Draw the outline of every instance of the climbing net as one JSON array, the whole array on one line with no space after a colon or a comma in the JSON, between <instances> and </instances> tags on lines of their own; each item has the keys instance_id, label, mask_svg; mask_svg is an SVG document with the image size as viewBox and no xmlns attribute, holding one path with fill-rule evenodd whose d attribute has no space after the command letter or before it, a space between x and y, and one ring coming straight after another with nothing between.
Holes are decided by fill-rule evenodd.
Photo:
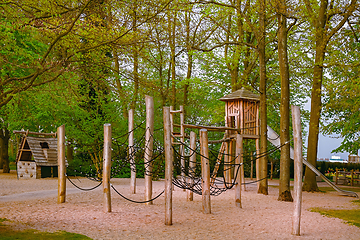
<instances>
[{"instance_id":1,"label":"climbing net","mask_svg":"<svg viewBox=\"0 0 360 240\"><path fill-rule=\"evenodd\" d=\"M250 163L261 157L271 154L283 146L275 147L264 153L254 156L250 154L243 154L242 156L231 156L231 154L225 153L223 148L209 148L209 157L206 157L201 154L199 145L194 150L184 142L177 141L183 147L185 155L180 153L180 151L173 145L174 161L174 173L173 184L179 188L189 190L201 196L202 193L201 158L207 158L211 166L210 195L217 196L238 184L236 180L242 166ZM131 131L117 138L112 138L112 157L111 178L122 176L123 177L130 177L131 172L136 172L139 178L145 175L150 176L154 179L164 178L165 169L165 162L164 149L161 142L156 139L153 134L150 134L150 130L143 127L143 123L135 127L133 131L139 128L143 129L142 135L136 138L133 145L129 147L128 140ZM84 176L91 180L98 182L94 187L86 189L78 186L68 177L69 181L76 187L85 191L93 190L101 185L101 172L96 168L92 166L88 167L88 171L84 171L81 167L77 171L79 176ZM130 201L140 203L144 203L149 201L135 201L126 197L111 185L115 192L124 198ZM232 180L226 180L225 175L233 175ZM150 135L150 140L146 143L146 135ZM240 157L244 160L241 164L237 163ZM226 162L221 160L226 158L231 160ZM257 181L242 183L243 184L250 184ZM159 197L163 192L158 195L151 201ZM154 132L163 130L157 128Z\"/></svg>"},{"instance_id":2,"label":"climbing net","mask_svg":"<svg viewBox=\"0 0 360 240\"><path fill-rule=\"evenodd\" d=\"M217 196L238 184L236 181L237 177L240 172L241 167L251 163L262 157L270 155L282 147L283 145L279 147L274 147L263 153L253 156L250 154L245 154L234 156L228 153L224 153L221 147L219 151L213 148L209 148L209 158L200 153L200 147L198 146L194 149L182 142L178 141L185 149L185 152L190 153L184 157L173 145L174 159L174 169L179 173L177 177L173 179L173 184L180 188L189 190L199 195L202 195L201 157L209 161L211 170L210 181L210 195ZM242 185L255 183L263 180L267 178L266 176L265 178L250 182L245 183L241 183ZM233 174L232 181L226 180L225 176ZM238 158L242 157L242 163L236 163ZM231 160L227 162L221 160L223 157ZM196 155L196 160L191 161L193 155Z\"/></svg>"}]
</instances>

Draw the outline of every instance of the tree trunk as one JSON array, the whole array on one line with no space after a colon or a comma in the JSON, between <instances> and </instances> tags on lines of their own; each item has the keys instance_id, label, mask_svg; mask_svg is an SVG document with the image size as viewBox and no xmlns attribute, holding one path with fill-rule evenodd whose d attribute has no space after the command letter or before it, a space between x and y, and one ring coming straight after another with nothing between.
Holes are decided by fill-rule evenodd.
<instances>
[{"instance_id":1,"label":"tree trunk","mask_svg":"<svg viewBox=\"0 0 360 240\"><path fill-rule=\"evenodd\" d=\"M310 16L315 19L312 23L315 30L315 58L311 97L311 108L309 128L307 160L316 167L319 128L322 104L321 101L321 92L323 76L323 63L325 58L326 48L328 43L332 36L342 28L356 8L358 1L354 0L345 8L341 8L341 12L337 14L332 15L333 12L338 12L333 9L334 5L327 0L321 0L318 12L318 16ZM319 191L316 180L316 175L310 169L306 168L305 173L305 178L302 190L310 192ZM304 0L309 14L314 14L309 0ZM330 23L330 18L336 18L337 26Z\"/></svg>"},{"instance_id":2,"label":"tree trunk","mask_svg":"<svg viewBox=\"0 0 360 240\"><path fill-rule=\"evenodd\" d=\"M68 163L71 163L73 160L73 153L74 149L72 144L70 143L72 142L68 142L67 146L66 147L66 156Z\"/></svg>"},{"instance_id":3,"label":"tree trunk","mask_svg":"<svg viewBox=\"0 0 360 240\"><path fill-rule=\"evenodd\" d=\"M290 156L289 129L290 123L289 119L290 115L289 110L290 93L289 82L289 71L287 51L287 43L286 4L285 0L281 0L279 3L278 22L278 52L280 73L281 83L281 92L280 113L281 117L280 122L280 141L282 148L281 147L280 168L279 195L278 200L283 201L293 201L290 190Z\"/></svg>"},{"instance_id":4,"label":"tree trunk","mask_svg":"<svg viewBox=\"0 0 360 240\"><path fill-rule=\"evenodd\" d=\"M9 159L8 149L9 143L10 135L9 131L5 125L4 127L0 132L0 136L1 142L0 140L1 157L3 164L2 163L3 169L3 173L8 173L10 172Z\"/></svg>"},{"instance_id":5,"label":"tree trunk","mask_svg":"<svg viewBox=\"0 0 360 240\"><path fill-rule=\"evenodd\" d=\"M2 154L4 147L3 148L4 143L3 143L4 141L2 137L1 136L0 134L0 169L3 169L4 161L3 156L2 158Z\"/></svg>"},{"instance_id":6,"label":"tree trunk","mask_svg":"<svg viewBox=\"0 0 360 240\"><path fill-rule=\"evenodd\" d=\"M323 69L321 65L324 58L325 50L317 47L316 51L314 73L311 98L311 108L309 129L308 144L307 161L316 167L317 159L318 140L319 128L321 109L321 93L322 79ZM310 192L319 191L316 180L316 174L312 171L306 167L305 173L305 177L303 187L303 191L306 191Z\"/></svg>"},{"instance_id":7,"label":"tree trunk","mask_svg":"<svg viewBox=\"0 0 360 240\"><path fill-rule=\"evenodd\" d=\"M133 62L133 73L134 87L134 91L133 100L132 100L130 109L136 109L138 96L139 86L139 58L138 47L138 43L135 43L133 47L132 46ZM133 21L133 25L136 26L137 26L137 4L135 0L134 4ZM137 29L135 26L133 30L136 34L137 31Z\"/></svg>"},{"instance_id":8,"label":"tree trunk","mask_svg":"<svg viewBox=\"0 0 360 240\"><path fill-rule=\"evenodd\" d=\"M175 39L176 21L176 17L175 13L173 13L170 18L169 21L169 39L170 51L171 57L170 55L171 63L171 82L172 90L171 103L174 108L176 108L176 65L175 67L176 60L175 43Z\"/></svg>"},{"instance_id":9,"label":"tree trunk","mask_svg":"<svg viewBox=\"0 0 360 240\"><path fill-rule=\"evenodd\" d=\"M187 62L187 68L186 83L184 86L184 103L183 101L184 109L184 114L185 118L187 116L186 111L188 103L189 79L190 80L192 74L193 60L193 56L191 52L190 32L191 15L190 11L192 10L187 11L185 14L186 36L186 44L188 61Z\"/></svg>"},{"instance_id":10,"label":"tree trunk","mask_svg":"<svg viewBox=\"0 0 360 240\"><path fill-rule=\"evenodd\" d=\"M259 54L260 88L259 86L260 94L260 152L264 154L267 150L267 114L266 91L266 67L265 44L265 0L259 0L260 6L259 16L259 20L260 32L258 42L259 40L258 48ZM259 184L258 193L266 195L268 194L267 168L267 155L261 157L259 161L260 168L259 173L259 178L262 179Z\"/></svg>"},{"instance_id":11,"label":"tree trunk","mask_svg":"<svg viewBox=\"0 0 360 240\"><path fill-rule=\"evenodd\" d=\"M321 2L316 30L316 41L315 45L316 49L315 58L313 78L312 84L311 103L311 108L309 128L308 144L307 155L307 161L316 167L317 157L318 141L319 127L321 111L321 93L323 70L323 66L322 66L325 55L326 43L325 38L326 38L324 29L326 24L327 19L327 15L326 13L328 4L328 0L322 0ZM316 174L306 167L305 173L305 177L303 187L303 191L313 192L315 191L319 191L316 180Z\"/></svg>"}]
</instances>

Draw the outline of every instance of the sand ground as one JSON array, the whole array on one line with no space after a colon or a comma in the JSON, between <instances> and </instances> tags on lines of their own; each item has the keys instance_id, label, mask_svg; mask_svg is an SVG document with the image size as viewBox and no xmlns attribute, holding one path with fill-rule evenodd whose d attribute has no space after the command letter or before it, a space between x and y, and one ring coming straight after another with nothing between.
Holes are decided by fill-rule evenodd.
<instances>
[{"instance_id":1,"label":"sand ground","mask_svg":"<svg viewBox=\"0 0 360 240\"><path fill-rule=\"evenodd\" d=\"M102 187L92 191L79 191L67 181L67 194L65 203L57 204L57 179L51 179L17 180L14 170L10 174L0 174L0 218L6 218L12 221L7 223L19 229L30 228L46 231L54 231L61 230L83 234L95 239L251 239L360 239L360 228L345 223L340 219L326 217L309 210L316 207L328 209L351 209L360 207L353 203L354 198L342 196L335 192L321 193L303 193L301 224L301 236L291 236L293 210L294 212L294 203L277 201L278 191L276 179L269 181L269 195L256 194L256 184L246 185L246 191L242 191L242 208L236 208L234 201L235 195L234 190L229 190L219 196L211 198L211 214L203 214L201 196L194 195L194 201L190 202L186 200L186 191L176 188L173 194L173 226L165 226L165 213L164 196L158 198L153 205L137 204L125 200L112 191L112 213L104 213ZM142 201L144 194L144 183L142 178L137 180L137 194L130 194L129 179L113 179L112 184L123 194L132 199ZM82 178L73 180L81 187L91 187L97 183ZM164 181L155 181L153 185L154 197L164 189Z\"/></svg>"}]
</instances>

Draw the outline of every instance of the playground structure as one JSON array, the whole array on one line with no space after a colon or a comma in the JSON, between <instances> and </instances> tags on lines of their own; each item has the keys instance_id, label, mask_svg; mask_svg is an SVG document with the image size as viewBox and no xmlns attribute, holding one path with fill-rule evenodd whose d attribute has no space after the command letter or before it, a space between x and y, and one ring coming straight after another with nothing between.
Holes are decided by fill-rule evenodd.
<instances>
[{"instance_id":1,"label":"playground structure","mask_svg":"<svg viewBox=\"0 0 360 240\"><path fill-rule=\"evenodd\" d=\"M182 107L178 110L174 110L170 107L163 107L165 170L165 225L172 225L172 191L177 182L173 177L174 157L174 145L180 145L179 151L181 168L182 170L180 175L184 189L192 190L190 186L201 186L200 190L203 200L203 207L204 213L211 213L210 197L211 193L211 187L217 187L218 183L215 182L218 169L216 164L212 178L210 178L209 155L207 131L225 131L224 138L213 142L222 143L219 155L217 159L217 164L224 156L224 174L223 189L228 189L235 186L235 205L241 208L241 187L244 183L243 171L239 170L243 166L242 159L242 142L244 138L250 138L255 139L258 143L258 102L251 98L252 107L243 103L249 100L238 98L226 99L226 109L229 110L226 118L227 126L223 127L204 126L185 124L183 120L184 116L180 117L180 125L175 125L172 115L177 113L184 114ZM145 166L145 199L142 203L152 204L152 183L151 183L153 135L153 102L152 97L146 96L146 108L147 116L146 123L145 146L144 162ZM104 212L111 212L111 204L110 187L117 191L110 183L111 159L111 124L104 124L104 148L103 153L104 161L103 174ZM187 166L185 166L185 128L195 128L200 129L200 133L201 177L191 177L196 161L194 160L196 144L196 135L192 130L190 136L190 160ZM295 194L297 199L296 210L294 214L294 220L300 225L301 193L301 183L302 175L301 171L303 163L315 172L318 170L311 168L312 165L303 160L301 154L301 144L297 144L298 148L295 155L298 162L296 173L296 183L297 189ZM61 154L64 144L64 131L59 128L58 132L59 186L59 192L58 203L64 202L66 189L64 181L65 177L65 173L59 169L64 165L65 159L64 154ZM134 151L131 144L135 141L130 137L133 130L133 123L129 122L129 156L133 156L132 152ZM231 187L226 187L227 183L231 182L231 174L227 170L230 166L239 169L234 171L240 174L234 174L234 181ZM231 159L231 154L226 154L226 150L231 153L231 142L235 142L236 152L234 159ZM279 139L270 133L269 138L276 147L282 147L273 139ZM131 178L130 189L136 191L136 179ZM180 133L174 132L174 126L180 126ZM188 191L188 200L192 200L191 194L197 191ZM342 193L347 193L357 197L357 195L343 190ZM130 157L130 165L133 170L133 165L131 164L134 160ZM231 104L230 101L238 101L238 104ZM298 235L297 230L292 230L294 234ZM188 169L186 177L184 169ZM248 116L248 122L243 120ZM257 151L257 156L262 155ZM294 156L293 150L291 155Z\"/></svg>"},{"instance_id":2,"label":"playground structure","mask_svg":"<svg viewBox=\"0 0 360 240\"><path fill-rule=\"evenodd\" d=\"M57 177L58 173L57 170L57 142L56 133L43 133L31 132L28 130L26 131L14 131L13 133L22 135L20 145L17 154L16 158L17 168L17 179L38 179L44 177Z\"/></svg>"}]
</instances>

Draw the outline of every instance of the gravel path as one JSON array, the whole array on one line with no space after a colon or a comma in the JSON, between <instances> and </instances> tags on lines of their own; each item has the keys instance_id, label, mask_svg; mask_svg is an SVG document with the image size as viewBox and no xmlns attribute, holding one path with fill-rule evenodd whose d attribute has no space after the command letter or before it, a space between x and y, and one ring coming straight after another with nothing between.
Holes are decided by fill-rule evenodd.
<instances>
[{"instance_id":1,"label":"gravel path","mask_svg":"<svg viewBox=\"0 0 360 240\"><path fill-rule=\"evenodd\" d=\"M277 201L278 190L275 186L278 181L269 181L269 195L265 196L256 193L256 184L248 185L246 191L242 192L242 209L236 208L234 202L234 191L230 190L217 197L211 197L211 214L202 213L201 196L195 195L193 203L186 201L186 192L176 188L173 194L173 226L164 226L165 216L164 195L155 200L153 205L135 204L121 198L112 190L112 212L106 214L103 210L102 187L90 192L80 191L67 182L67 191L66 202L62 204L57 204L57 179L16 180L16 176L13 172L9 174L0 174L0 218L6 218L12 220L11 224L18 229L33 228L45 231L54 231L61 230L83 234L95 239L212 239L348 239L360 239L360 228L346 224L340 219L324 217L317 213L308 210L315 207L330 209L351 209L359 207L352 202L354 198L340 196L336 192L322 193L303 193L303 202L300 237L291 235L291 227L293 211L293 203ZM138 179L137 194L130 194L129 185L129 179L115 179L111 182L121 193L132 199L142 201L144 194L143 179ZM153 182L154 196L161 192L164 188L164 181ZM93 187L95 183L85 179L74 180L83 187Z\"/></svg>"}]
</instances>

